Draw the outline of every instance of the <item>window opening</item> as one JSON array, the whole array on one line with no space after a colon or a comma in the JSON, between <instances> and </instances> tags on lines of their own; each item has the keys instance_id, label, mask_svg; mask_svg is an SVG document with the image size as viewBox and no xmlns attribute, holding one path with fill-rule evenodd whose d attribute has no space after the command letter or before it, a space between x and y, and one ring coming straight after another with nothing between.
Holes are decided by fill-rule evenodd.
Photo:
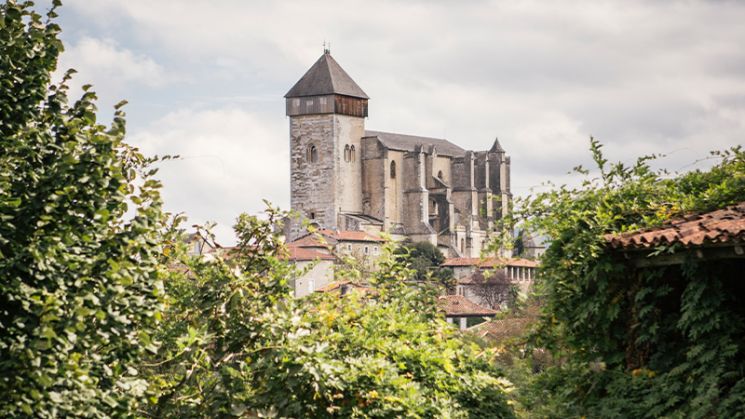
<instances>
[{"instance_id":1,"label":"window opening","mask_svg":"<svg viewBox=\"0 0 745 419\"><path fill-rule=\"evenodd\" d=\"M443 179L443 175L442 171L438 171L437 177L442 180Z\"/></svg>"},{"instance_id":2,"label":"window opening","mask_svg":"<svg viewBox=\"0 0 745 419\"><path fill-rule=\"evenodd\" d=\"M390 168L390 177L391 179L395 179L396 177L396 166L395 161L391 161Z\"/></svg>"},{"instance_id":3,"label":"window opening","mask_svg":"<svg viewBox=\"0 0 745 419\"><path fill-rule=\"evenodd\" d=\"M369 253L369 248L370 247L366 246L364 248L364 253L367 254Z\"/></svg>"},{"instance_id":4,"label":"window opening","mask_svg":"<svg viewBox=\"0 0 745 419\"><path fill-rule=\"evenodd\" d=\"M354 145L352 145L350 149L350 160L351 162L355 162L356 160L356 153Z\"/></svg>"},{"instance_id":5,"label":"window opening","mask_svg":"<svg viewBox=\"0 0 745 419\"><path fill-rule=\"evenodd\" d=\"M309 162L314 163L318 161L318 152L316 147L312 144L310 144L307 149L307 159Z\"/></svg>"},{"instance_id":6,"label":"window opening","mask_svg":"<svg viewBox=\"0 0 745 419\"><path fill-rule=\"evenodd\" d=\"M345 162L349 162L350 160L350 146L348 145L346 145L344 151L344 158Z\"/></svg>"},{"instance_id":7,"label":"window opening","mask_svg":"<svg viewBox=\"0 0 745 419\"><path fill-rule=\"evenodd\" d=\"M314 212L310 212L309 218L311 219L315 219L315 214Z\"/></svg>"}]
</instances>

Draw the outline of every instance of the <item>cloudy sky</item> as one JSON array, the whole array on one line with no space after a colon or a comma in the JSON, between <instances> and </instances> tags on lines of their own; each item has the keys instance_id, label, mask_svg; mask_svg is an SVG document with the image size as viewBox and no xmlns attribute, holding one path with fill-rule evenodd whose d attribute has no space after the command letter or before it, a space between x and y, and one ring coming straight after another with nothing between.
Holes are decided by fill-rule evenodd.
<instances>
[{"instance_id":1,"label":"cloudy sky","mask_svg":"<svg viewBox=\"0 0 745 419\"><path fill-rule=\"evenodd\" d=\"M543 181L572 182L565 174L578 164L590 165L589 136L600 140L610 161L632 162L639 156L658 152L670 155L659 162L672 171L704 167L708 151L743 144L745 135L745 1L468 1L398 0L394 1L120 0L65 0L58 19L66 47L59 66L78 70L73 88L92 83L99 97L100 121L110 121L115 103L127 99L128 141L147 153L181 155L181 159L160 165L167 210L186 213L192 223L218 222L218 241L233 243L230 226L240 212L257 213L264 208L262 198L289 209L289 121L284 115L284 95L322 54L324 40L331 42L331 54L371 98L367 129L445 138L467 149L488 150L497 136L512 159L512 192L523 196ZM37 10L43 11L51 1L37 1Z\"/></svg>"}]
</instances>

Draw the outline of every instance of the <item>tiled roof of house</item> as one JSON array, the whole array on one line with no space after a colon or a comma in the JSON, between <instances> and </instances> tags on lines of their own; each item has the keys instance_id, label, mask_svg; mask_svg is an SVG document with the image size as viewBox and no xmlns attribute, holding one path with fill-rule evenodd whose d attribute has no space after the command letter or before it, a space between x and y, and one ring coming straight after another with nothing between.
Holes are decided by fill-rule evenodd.
<instances>
[{"instance_id":1,"label":"tiled roof of house","mask_svg":"<svg viewBox=\"0 0 745 419\"><path fill-rule=\"evenodd\" d=\"M287 250L280 255L280 258L295 261L322 259L323 260L331 260L335 259L335 256L319 252L308 248L293 246L286 246ZM219 250L222 250L221 257L225 261L229 260L238 255L238 247L226 247ZM218 249L214 249L209 252L210 255L216 255Z\"/></svg>"},{"instance_id":2,"label":"tiled roof of house","mask_svg":"<svg viewBox=\"0 0 745 419\"><path fill-rule=\"evenodd\" d=\"M739 243L745 241L745 201L737 205L706 213L694 213L670 221L661 227L645 231L615 235L611 234L605 235L605 240L613 249L631 249L648 248L660 245L680 243L684 246L698 246L710 243Z\"/></svg>"},{"instance_id":3,"label":"tiled roof of house","mask_svg":"<svg viewBox=\"0 0 745 419\"><path fill-rule=\"evenodd\" d=\"M465 155L466 151L460 147L446 140L433 138L382 132L365 130L365 137L377 137L380 142L386 147L390 149L404 151L414 151L417 144L421 144L426 146L433 145L436 147L436 151L438 155L456 157Z\"/></svg>"},{"instance_id":4,"label":"tiled roof of house","mask_svg":"<svg viewBox=\"0 0 745 419\"><path fill-rule=\"evenodd\" d=\"M478 284L482 284L487 281L487 277L484 275L484 271L477 269L471 273L459 279L458 283L463 285ZM512 280L505 275L490 275L488 282L491 284L506 284L510 285L519 283L515 280Z\"/></svg>"},{"instance_id":5,"label":"tiled roof of house","mask_svg":"<svg viewBox=\"0 0 745 419\"><path fill-rule=\"evenodd\" d=\"M513 318L509 319L496 319L473 326L465 330L467 331L475 333L480 337L487 337L495 339L510 337L516 336L524 332L529 321L527 318Z\"/></svg>"},{"instance_id":6,"label":"tiled roof of house","mask_svg":"<svg viewBox=\"0 0 745 419\"><path fill-rule=\"evenodd\" d=\"M319 292L323 293L326 292L332 292L340 288L344 285L348 285L356 289L366 292L370 290L370 288L354 282L349 280L344 280L340 281L334 282L323 287L316 289L315 292Z\"/></svg>"},{"instance_id":7,"label":"tiled roof of house","mask_svg":"<svg viewBox=\"0 0 745 419\"><path fill-rule=\"evenodd\" d=\"M291 247L303 247L307 248L310 247L325 248L331 245L328 243L321 243L321 240L317 236L310 234L312 235L306 235L286 244L286 246Z\"/></svg>"},{"instance_id":8,"label":"tiled roof of house","mask_svg":"<svg viewBox=\"0 0 745 419\"><path fill-rule=\"evenodd\" d=\"M379 237L360 231L331 230L318 230L317 233L322 234L320 235L331 237L337 240L344 241L376 242L384 242L385 240Z\"/></svg>"},{"instance_id":9,"label":"tiled roof of house","mask_svg":"<svg viewBox=\"0 0 745 419\"><path fill-rule=\"evenodd\" d=\"M295 261L314 260L318 259L321 260L334 260L337 258L335 256L315 251L304 247L288 246L287 249L286 259Z\"/></svg>"},{"instance_id":10,"label":"tiled roof of house","mask_svg":"<svg viewBox=\"0 0 745 419\"><path fill-rule=\"evenodd\" d=\"M493 316L499 313L498 311L479 305L460 295L446 295L439 297L439 301L447 316L475 316L479 315L484 316Z\"/></svg>"},{"instance_id":11,"label":"tiled roof of house","mask_svg":"<svg viewBox=\"0 0 745 419\"><path fill-rule=\"evenodd\" d=\"M506 266L517 267L538 267L537 263L526 259L506 258L491 258L483 260L479 258L448 258L444 263L439 266L444 267L465 267L472 266L482 268L490 268L502 264Z\"/></svg>"}]
</instances>

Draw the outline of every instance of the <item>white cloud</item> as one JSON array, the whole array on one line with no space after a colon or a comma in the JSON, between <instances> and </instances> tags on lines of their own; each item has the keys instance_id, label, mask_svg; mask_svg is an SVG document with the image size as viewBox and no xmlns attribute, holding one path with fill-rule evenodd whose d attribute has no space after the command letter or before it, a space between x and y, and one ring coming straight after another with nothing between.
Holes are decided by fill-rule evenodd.
<instances>
[{"instance_id":1,"label":"white cloud","mask_svg":"<svg viewBox=\"0 0 745 419\"><path fill-rule=\"evenodd\" d=\"M77 97L81 86L85 84L92 84L99 97L114 101L135 84L152 88L162 87L170 83L184 80L184 78L168 74L163 67L145 54L136 54L126 48L122 48L115 40L108 38L100 39L84 36L74 45L68 45L65 52L61 55L57 71L54 76L54 81L59 83L64 72L71 68L78 72L69 84L73 93L71 97Z\"/></svg>"},{"instance_id":2,"label":"white cloud","mask_svg":"<svg viewBox=\"0 0 745 419\"><path fill-rule=\"evenodd\" d=\"M151 87L162 86L168 82L163 67L156 63L153 59L142 54L138 55L127 49L120 48L115 40L109 38L105 39L99 39L84 37L74 46L66 51L63 55L60 63L63 68L67 64L77 66L83 71L103 75L111 81L117 80L122 82L135 81Z\"/></svg>"},{"instance_id":3,"label":"white cloud","mask_svg":"<svg viewBox=\"0 0 745 419\"><path fill-rule=\"evenodd\" d=\"M190 219L190 224L203 224L208 221L215 221L219 224L216 230L218 241L225 245L235 242L231 227L241 212L257 213L265 209L262 198L288 209L289 193L289 160L288 139L283 136L286 130L267 122L258 116L236 108L227 107L222 109L197 111L191 110L180 110L170 113L141 130L128 136L128 141L148 155L181 155L179 160L162 162L158 176L164 184L163 196L167 210L174 213L185 212Z\"/></svg>"}]
</instances>

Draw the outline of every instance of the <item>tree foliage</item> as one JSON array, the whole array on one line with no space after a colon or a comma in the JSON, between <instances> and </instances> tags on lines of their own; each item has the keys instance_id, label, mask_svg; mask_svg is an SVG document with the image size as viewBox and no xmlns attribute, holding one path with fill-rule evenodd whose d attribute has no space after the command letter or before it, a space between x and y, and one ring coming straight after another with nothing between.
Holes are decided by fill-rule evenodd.
<instances>
[{"instance_id":1,"label":"tree foliage","mask_svg":"<svg viewBox=\"0 0 745 419\"><path fill-rule=\"evenodd\" d=\"M95 93L88 91L74 105L68 105L65 83L74 71L68 71L61 86L50 86L50 78L63 47L57 36L61 29L30 10L31 2L17 4L11 0L0 7L0 417L129 417L147 386L133 366L145 352L157 351L151 340L152 328L161 308L162 283L158 280L155 233L162 218L158 183L150 178L155 172L147 168L151 162L121 142L125 132L124 114L118 109L110 129L96 123ZM133 203L134 215L127 222L128 201ZM138 175L142 186L136 189L133 183ZM54 8L47 14L50 20L56 16Z\"/></svg>"},{"instance_id":2,"label":"tree foliage","mask_svg":"<svg viewBox=\"0 0 745 419\"><path fill-rule=\"evenodd\" d=\"M591 148L600 173L598 178L586 180L581 188L559 187L524 200L515 200L514 217L506 222L526 221L525 227L546 236L550 244L543 258L539 275L544 308L539 327L532 337L532 345L551 348L568 361L560 368L552 369L536 378L531 388L522 389L523 401L536 416L573 417L743 417L745 406L745 318L739 296L743 295L743 263L738 261L697 262L689 260L681 266L635 269L619 254L606 247L603 235L654 227L674 217L696 211L707 211L745 201L745 153L738 147L729 151L712 153L720 162L708 171L697 170L673 176L664 171L653 171L648 164L655 156L640 158L631 168L619 163L608 166L597 142L591 141ZM673 246L657 248L661 252L685 251ZM589 177L589 172L579 167L574 171Z\"/></svg>"},{"instance_id":3,"label":"tree foliage","mask_svg":"<svg viewBox=\"0 0 745 419\"><path fill-rule=\"evenodd\" d=\"M272 226L286 215L271 208L263 219L242 215L236 227L241 251L231 253L231 259L240 269L229 269L220 258L209 262L202 259L186 260L191 275L185 276L182 270L174 271L166 286L172 299L158 338L164 342L161 351L141 369L159 387L155 393L160 394L147 409L148 417L243 417L380 418L417 417L489 418L512 417L505 393L507 383L499 378L500 372L476 348L463 344L438 314L436 291L409 287L406 281L415 273L396 260L390 246L384 246L379 265L369 281L376 292L365 296L355 292L342 298L337 294L315 294L308 299L294 300L287 283L295 268L280 259L284 251Z\"/></svg>"},{"instance_id":4,"label":"tree foliage","mask_svg":"<svg viewBox=\"0 0 745 419\"><path fill-rule=\"evenodd\" d=\"M399 256L399 262L407 261L415 272L413 278L418 281L422 281L431 278L438 282L442 287L450 293L453 293L457 285L457 281L454 277L452 269L448 268L439 268L440 265L445 262L446 258L442 251L436 246L429 242L425 241L401 245L393 252Z\"/></svg>"},{"instance_id":5,"label":"tree foliage","mask_svg":"<svg viewBox=\"0 0 745 419\"><path fill-rule=\"evenodd\" d=\"M477 279L473 281L471 287L473 292L479 299L482 305L491 308L503 306L507 306L511 301L511 286L508 278L506 269L501 268L490 271L483 272L483 279Z\"/></svg>"}]
</instances>

